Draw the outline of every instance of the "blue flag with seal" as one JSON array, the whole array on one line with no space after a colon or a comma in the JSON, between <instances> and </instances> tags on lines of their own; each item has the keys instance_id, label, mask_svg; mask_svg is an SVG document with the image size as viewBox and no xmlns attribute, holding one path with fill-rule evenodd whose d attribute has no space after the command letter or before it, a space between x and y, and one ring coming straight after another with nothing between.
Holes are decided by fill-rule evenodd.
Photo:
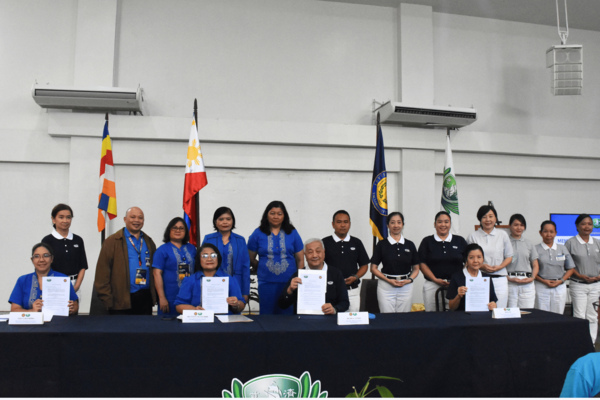
<instances>
[{"instance_id":1,"label":"blue flag with seal","mask_svg":"<svg viewBox=\"0 0 600 400\"><path fill-rule=\"evenodd\" d=\"M385 164L384 145L381 127L379 121L379 112L377 118L377 141L371 187L370 216L370 224L372 228L373 236L381 240L385 239L388 235L387 222L388 209L387 194L387 173Z\"/></svg>"}]
</instances>

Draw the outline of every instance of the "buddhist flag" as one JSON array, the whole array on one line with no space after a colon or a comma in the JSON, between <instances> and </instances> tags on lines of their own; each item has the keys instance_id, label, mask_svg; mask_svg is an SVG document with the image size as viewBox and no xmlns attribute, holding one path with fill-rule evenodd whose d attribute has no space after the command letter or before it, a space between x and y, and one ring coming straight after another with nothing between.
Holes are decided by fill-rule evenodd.
<instances>
[{"instance_id":1,"label":"buddhist flag","mask_svg":"<svg viewBox=\"0 0 600 400\"><path fill-rule=\"evenodd\" d=\"M384 145L382 133L378 113L377 124L377 141L374 165L371 186L370 217L370 224L372 228L373 236L381 240L385 239L388 235L387 222L388 209L387 196L387 173L385 164Z\"/></svg>"},{"instance_id":2,"label":"buddhist flag","mask_svg":"<svg viewBox=\"0 0 600 400\"><path fill-rule=\"evenodd\" d=\"M197 216L196 204L194 196L207 184L207 178L204 166L198 135L197 126L193 118L189 140L187 154L187 159L185 171L185 175L183 199L183 209L185 214L189 220L187 221L190 228L190 243L197 246L196 233L198 228L196 214Z\"/></svg>"},{"instance_id":3,"label":"buddhist flag","mask_svg":"<svg viewBox=\"0 0 600 400\"><path fill-rule=\"evenodd\" d=\"M100 170L100 190L98 208L98 231L100 232L105 229L106 224L104 212L108 214L109 219L114 219L117 215L116 193L114 167L111 141L108 129L108 119L104 127L102 144Z\"/></svg>"},{"instance_id":4,"label":"buddhist flag","mask_svg":"<svg viewBox=\"0 0 600 400\"><path fill-rule=\"evenodd\" d=\"M443 173L443 178L441 202L441 210L449 213L452 221L451 228L451 233L458 234L460 229L459 220L459 205L458 200L457 185L450 143L450 136L447 134L447 139L445 155L445 163Z\"/></svg>"}]
</instances>

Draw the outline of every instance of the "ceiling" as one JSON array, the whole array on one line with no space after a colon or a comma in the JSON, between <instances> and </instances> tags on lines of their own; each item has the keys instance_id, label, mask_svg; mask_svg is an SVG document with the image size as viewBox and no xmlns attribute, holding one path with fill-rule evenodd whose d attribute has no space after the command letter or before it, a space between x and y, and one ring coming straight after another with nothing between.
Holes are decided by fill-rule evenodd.
<instances>
[{"instance_id":1,"label":"ceiling","mask_svg":"<svg viewBox=\"0 0 600 400\"><path fill-rule=\"evenodd\" d=\"M434 12L503 20L554 26L557 27L556 8L556 0L322 0L328 1L389 7L397 7L399 3L405 3L431 6ZM567 0L567 5L569 28L600 31L600 0ZM564 29L564 0L558 0L561 17L561 25Z\"/></svg>"}]
</instances>

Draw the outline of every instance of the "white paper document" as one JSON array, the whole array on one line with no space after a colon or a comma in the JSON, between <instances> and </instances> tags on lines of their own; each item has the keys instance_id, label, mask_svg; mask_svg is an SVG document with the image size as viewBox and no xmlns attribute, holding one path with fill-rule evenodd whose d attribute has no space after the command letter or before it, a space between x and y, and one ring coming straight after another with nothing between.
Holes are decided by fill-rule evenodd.
<instances>
[{"instance_id":1,"label":"white paper document","mask_svg":"<svg viewBox=\"0 0 600 400\"><path fill-rule=\"evenodd\" d=\"M218 315L217 318L218 318L220 322L225 323L246 322L253 322L253 320L245 316L241 315Z\"/></svg>"},{"instance_id":2,"label":"white paper document","mask_svg":"<svg viewBox=\"0 0 600 400\"><path fill-rule=\"evenodd\" d=\"M467 292L465 298L465 312L489 311L487 304L490 302L490 282L491 278L487 277L466 277L466 282Z\"/></svg>"},{"instance_id":3,"label":"white paper document","mask_svg":"<svg viewBox=\"0 0 600 400\"><path fill-rule=\"evenodd\" d=\"M43 300L42 313L46 314L48 311L55 316L68 316L69 314L68 304L70 296L70 279L67 277L47 276L43 278L42 291Z\"/></svg>"},{"instance_id":4,"label":"white paper document","mask_svg":"<svg viewBox=\"0 0 600 400\"><path fill-rule=\"evenodd\" d=\"M307 314L324 315L322 307L325 303L327 280L327 275L326 271L320 270L298 270L298 277L302 279L302 283L298 285L297 308L297 314Z\"/></svg>"},{"instance_id":5,"label":"white paper document","mask_svg":"<svg viewBox=\"0 0 600 400\"><path fill-rule=\"evenodd\" d=\"M201 306L206 310L214 311L214 314L226 314L229 312L227 301L229 290L229 277L202 277L201 297Z\"/></svg>"}]
</instances>

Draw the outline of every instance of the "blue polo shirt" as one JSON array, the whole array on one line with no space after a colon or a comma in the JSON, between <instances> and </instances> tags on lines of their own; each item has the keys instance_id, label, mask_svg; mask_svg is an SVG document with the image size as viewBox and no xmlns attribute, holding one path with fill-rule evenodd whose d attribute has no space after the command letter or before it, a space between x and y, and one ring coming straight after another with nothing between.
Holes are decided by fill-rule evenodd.
<instances>
[{"instance_id":1,"label":"blue polo shirt","mask_svg":"<svg viewBox=\"0 0 600 400\"><path fill-rule=\"evenodd\" d=\"M201 269L191 276L184 278L176 299L173 305L188 304L196 307L201 305L201 280L206 277ZM229 277L229 297L234 296L240 301L244 302L239 285L236 279L232 278L225 272L220 269L215 272L215 277ZM231 309L228 314L232 314Z\"/></svg>"},{"instance_id":2,"label":"blue polo shirt","mask_svg":"<svg viewBox=\"0 0 600 400\"><path fill-rule=\"evenodd\" d=\"M37 276L35 272L19 277L9 299L9 303L16 304L25 309L32 309L34 302L42 297L42 290L39 289ZM79 300L72 285L70 285L70 300L75 301ZM52 270L50 270L48 276L64 277L69 279L66 275Z\"/></svg>"},{"instance_id":3,"label":"blue polo shirt","mask_svg":"<svg viewBox=\"0 0 600 400\"><path fill-rule=\"evenodd\" d=\"M159 247L153 255L153 267L163 271L163 287L165 296L170 303L176 299L180 287L183 281L183 277L180 281L178 270L180 262L189 265L190 276L194 274L194 268L196 249L194 245L188 243L178 248L169 241Z\"/></svg>"},{"instance_id":4,"label":"blue polo shirt","mask_svg":"<svg viewBox=\"0 0 600 400\"><path fill-rule=\"evenodd\" d=\"M150 254L145 240L141 243L143 237L143 232L140 232L140 239L138 239L129 232L127 228L124 229L125 238L127 245L129 266L130 278L130 293L134 293L142 289L150 289L150 271L146 264L146 259L150 260ZM138 268L143 268L146 272L146 285L140 285L136 284L136 273ZM141 251L139 250L141 245ZM141 267L140 264L140 259L141 261Z\"/></svg>"}]
</instances>

